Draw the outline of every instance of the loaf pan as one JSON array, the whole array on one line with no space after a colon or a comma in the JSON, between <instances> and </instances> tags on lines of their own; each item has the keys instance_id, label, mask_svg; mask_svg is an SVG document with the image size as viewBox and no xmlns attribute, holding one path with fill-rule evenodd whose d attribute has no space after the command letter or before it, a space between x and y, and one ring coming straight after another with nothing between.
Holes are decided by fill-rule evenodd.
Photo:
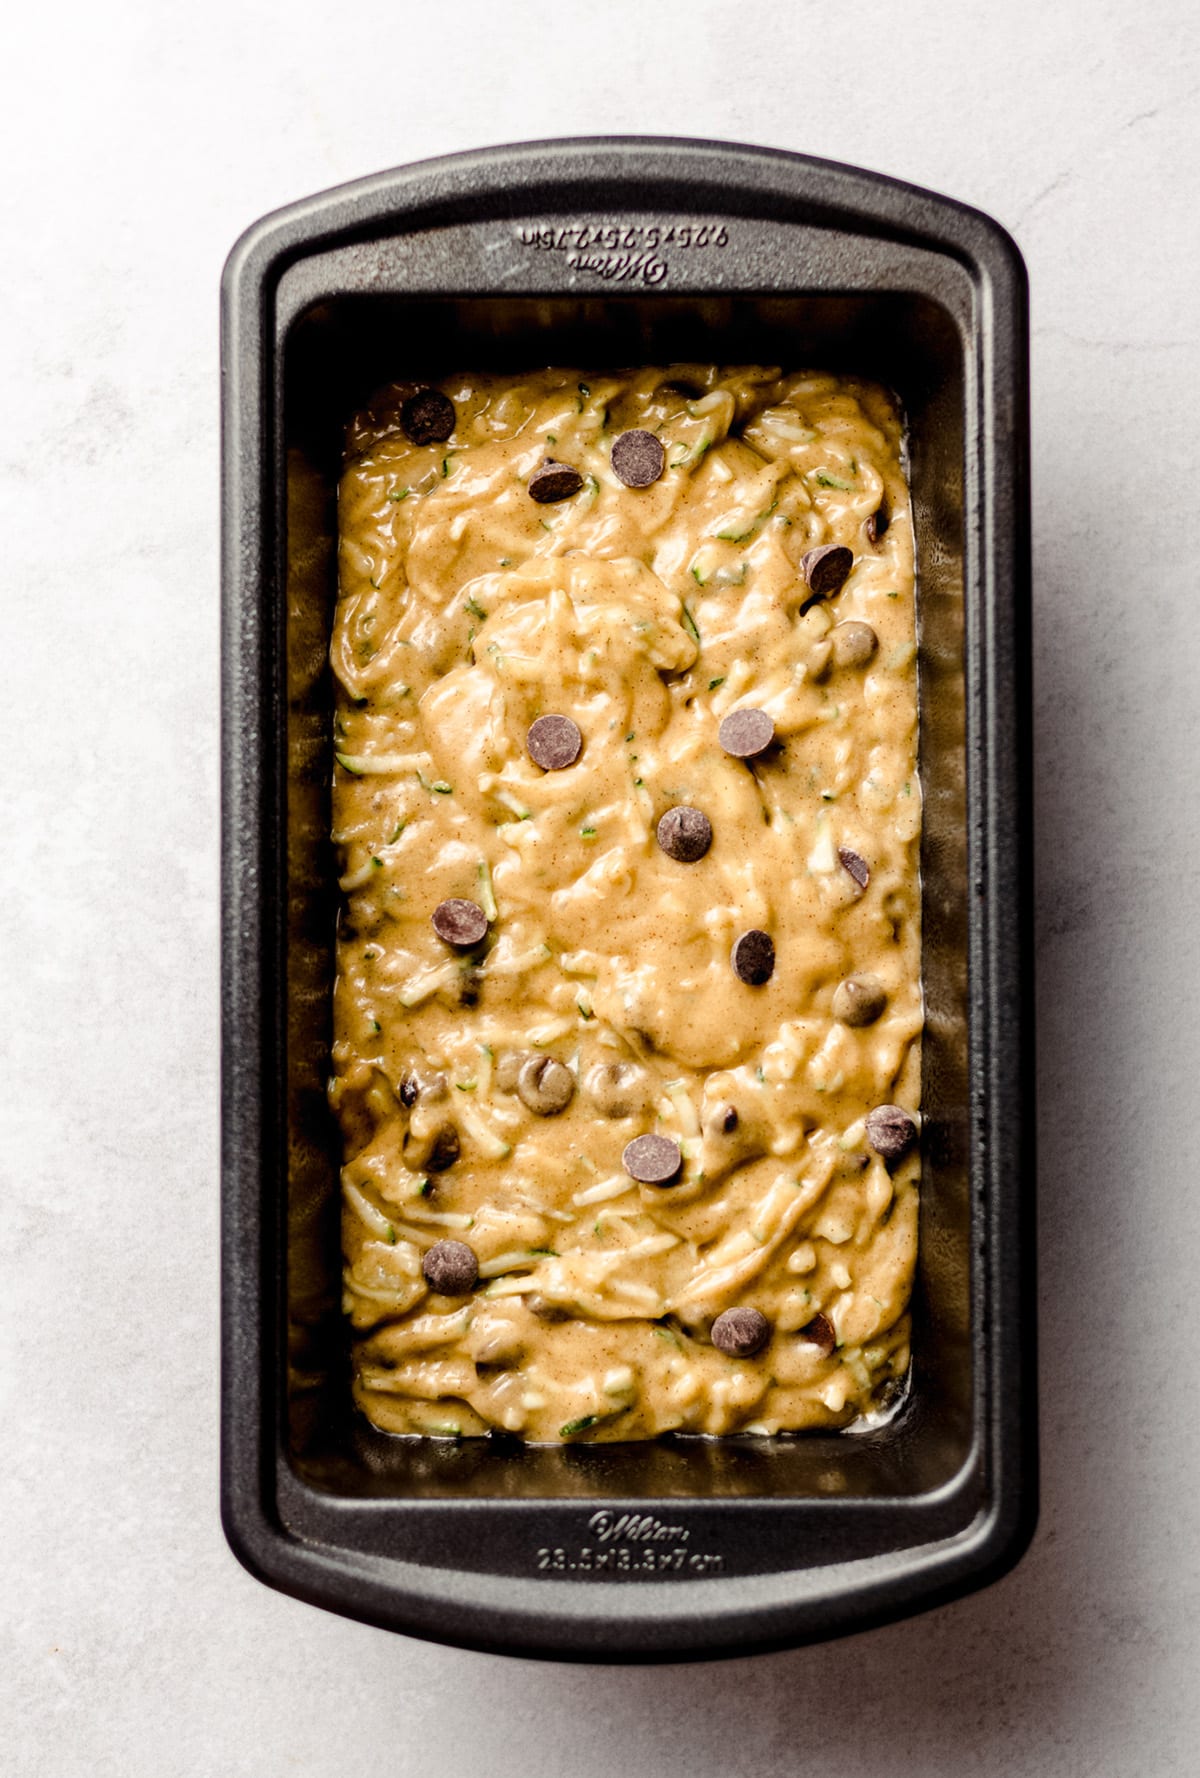
<instances>
[{"instance_id":1,"label":"loaf pan","mask_svg":"<svg viewBox=\"0 0 1200 1778\"><path fill-rule=\"evenodd\" d=\"M232 250L223 281L223 1239L222 1512L230 1545L252 1573L302 1599L383 1626L474 1648L593 1661L709 1657L826 1637L900 1616L980 1587L1013 1564L1030 1538L1036 1511L1029 634L1027 294L1019 252L998 225L959 204L876 175L795 155L682 140L600 139L529 144L444 158L389 172L298 203L255 224ZM554 364L594 368L689 359L848 369L894 389L906 413L917 546L925 1004L922 1203L910 1387L894 1416L866 1433L528 1448L501 1439L409 1440L378 1435L352 1410L340 1293L338 1134L327 1108L336 886L329 832L332 696L326 656L335 583L335 496L344 421L385 380Z\"/></svg>"}]
</instances>

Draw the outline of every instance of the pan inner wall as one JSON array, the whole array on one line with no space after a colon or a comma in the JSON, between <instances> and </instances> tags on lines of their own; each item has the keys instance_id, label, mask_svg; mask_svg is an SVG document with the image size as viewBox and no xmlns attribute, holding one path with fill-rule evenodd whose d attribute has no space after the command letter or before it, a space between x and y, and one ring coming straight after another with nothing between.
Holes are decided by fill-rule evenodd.
<instances>
[{"instance_id":1,"label":"pan inner wall","mask_svg":"<svg viewBox=\"0 0 1200 1778\"><path fill-rule=\"evenodd\" d=\"M967 917L964 621L964 354L962 337L945 311L925 297L892 293L837 297L470 298L332 297L307 310L289 329L284 353L280 477L281 572L284 579L282 745L286 815L279 949L285 1004L286 1068L280 1112L287 1138L284 1422L289 1460L298 1482L335 1497L405 1499L890 1498L923 1494L950 1481L966 1462L972 1443L971 1219L968 1182ZM348 1340L340 1309L339 1135L326 1106L336 898L329 818L331 691L326 656L336 580L336 490L344 421L381 381L407 375L431 378L462 364L512 372L551 362L580 362L600 368L691 357L857 372L893 387L906 413L917 545L923 839L924 1144L912 1379L905 1402L888 1423L865 1434L710 1441L687 1439L569 1449L393 1440L375 1432L351 1409Z\"/></svg>"}]
</instances>

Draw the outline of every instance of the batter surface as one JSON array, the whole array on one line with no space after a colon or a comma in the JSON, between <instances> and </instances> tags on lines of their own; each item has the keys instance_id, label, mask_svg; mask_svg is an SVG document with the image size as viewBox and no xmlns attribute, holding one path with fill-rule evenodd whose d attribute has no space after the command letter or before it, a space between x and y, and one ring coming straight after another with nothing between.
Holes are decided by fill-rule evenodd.
<instances>
[{"instance_id":1,"label":"batter surface","mask_svg":"<svg viewBox=\"0 0 1200 1778\"><path fill-rule=\"evenodd\" d=\"M608 375L551 370L515 379L473 375L389 388L351 425L340 495L340 583L331 654L338 685L333 828L342 870L331 1099L344 1133L345 1306L355 1332L355 1398L375 1425L392 1432L461 1437L497 1429L532 1440L635 1439L672 1431L722 1434L842 1426L885 1405L908 1365L908 1306L916 1247L921 1002L913 543L898 412L883 389L851 378L687 364Z\"/></svg>"}]
</instances>

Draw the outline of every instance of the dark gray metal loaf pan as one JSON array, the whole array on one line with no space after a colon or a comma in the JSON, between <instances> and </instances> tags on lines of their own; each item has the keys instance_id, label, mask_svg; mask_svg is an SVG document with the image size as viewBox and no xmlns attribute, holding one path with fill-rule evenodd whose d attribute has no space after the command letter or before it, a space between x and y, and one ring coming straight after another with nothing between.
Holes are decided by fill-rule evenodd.
<instances>
[{"instance_id":1,"label":"dark gray metal loaf pan","mask_svg":"<svg viewBox=\"0 0 1200 1778\"><path fill-rule=\"evenodd\" d=\"M224 616L223 1517L232 1548L256 1575L304 1599L387 1627L479 1648L595 1661L702 1657L832 1636L944 1601L994 1579L1021 1555L1036 1516L1026 287L1018 251L995 223L955 203L865 172L780 153L708 142L623 139L552 142L460 155L386 173L294 205L253 226L230 255L223 284ZM378 382L472 366L609 365L693 358L852 368L896 389L907 413L918 548L926 1035L921 1240L910 1391L893 1419L867 1434L527 1449L499 1440L413 1442L376 1435L350 1408L347 1344L341 1322L336 1132L325 1106L336 889L328 840L331 703L325 653L335 581L334 496L344 420Z\"/></svg>"}]
</instances>

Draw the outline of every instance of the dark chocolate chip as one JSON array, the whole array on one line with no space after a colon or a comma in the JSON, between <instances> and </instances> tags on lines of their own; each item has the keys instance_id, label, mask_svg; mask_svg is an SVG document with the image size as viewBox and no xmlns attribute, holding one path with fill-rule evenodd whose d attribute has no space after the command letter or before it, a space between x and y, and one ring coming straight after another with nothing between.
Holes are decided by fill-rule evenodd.
<instances>
[{"instance_id":1,"label":"dark chocolate chip","mask_svg":"<svg viewBox=\"0 0 1200 1778\"><path fill-rule=\"evenodd\" d=\"M444 942L456 948L467 949L479 943L487 933L488 919L484 910L473 901L460 898L450 898L439 903L432 916L433 929Z\"/></svg>"},{"instance_id":2,"label":"dark chocolate chip","mask_svg":"<svg viewBox=\"0 0 1200 1778\"><path fill-rule=\"evenodd\" d=\"M425 388L408 397L400 409L400 424L411 442L419 446L445 442L454 430L456 418L454 404L440 391L433 388Z\"/></svg>"},{"instance_id":3,"label":"dark chocolate chip","mask_svg":"<svg viewBox=\"0 0 1200 1778\"><path fill-rule=\"evenodd\" d=\"M527 1059L529 1051L503 1051L496 1062L494 1078L498 1090L508 1093L515 1092L521 1067Z\"/></svg>"},{"instance_id":4,"label":"dark chocolate chip","mask_svg":"<svg viewBox=\"0 0 1200 1778\"><path fill-rule=\"evenodd\" d=\"M829 1357L837 1347L837 1338L835 1330L829 1318L823 1313L819 1313L798 1331L801 1338L819 1347L823 1356Z\"/></svg>"},{"instance_id":5,"label":"dark chocolate chip","mask_svg":"<svg viewBox=\"0 0 1200 1778\"><path fill-rule=\"evenodd\" d=\"M589 1071L585 1080L585 1089L603 1116L611 1118L623 1118L637 1114L645 1109L647 1098L647 1078L644 1070L635 1064L627 1062L596 1063Z\"/></svg>"},{"instance_id":6,"label":"dark chocolate chip","mask_svg":"<svg viewBox=\"0 0 1200 1778\"><path fill-rule=\"evenodd\" d=\"M437 1241L425 1254L422 1263L423 1275L432 1289L442 1294L455 1296L468 1294L475 1287L479 1276L478 1260L472 1248L463 1242L451 1238Z\"/></svg>"},{"instance_id":7,"label":"dark chocolate chip","mask_svg":"<svg viewBox=\"0 0 1200 1778\"><path fill-rule=\"evenodd\" d=\"M740 980L750 985L763 985L771 978L775 965L775 947L769 934L760 929L751 929L739 937L734 945L732 953L732 967Z\"/></svg>"},{"instance_id":8,"label":"dark chocolate chip","mask_svg":"<svg viewBox=\"0 0 1200 1778\"><path fill-rule=\"evenodd\" d=\"M639 428L621 433L613 442L610 458L613 471L625 485L632 488L645 488L660 480L665 466L665 452L660 440L651 432Z\"/></svg>"},{"instance_id":9,"label":"dark chocolate chip","mask_svg":"<svg viewBox=\"0 0 1200 1778\"><path fill-rule=\"evenodd\" d=\"M817 599L824 599L835 595L843 586L853 567L853 554L849 548L836 545L825 545L806 552L801 560L801 571L806 584Z\"/></svg>"},{"instance_id":10,"label":"dark chocolate chip","mask_svg":"<svg viewBox=\"0 0 1200 1778\"><path fill-rule=\"evenodd\" d=\"M622 1160L626 1173L639 1182L661 1186L671 1185L678 1176L682 1165L681 1151L674 1140L658 1134L644 1134L630 1141L623 1150Z\"/></svg>"},{"instance_id":11,"label":"dark chocolate chip","mask_svg":"<svg viewBox=\"0 0 1200 1778\"><path fill-rule=\"evenodd\" d=\"M901 1107L892 1104L874 1108L866 1117L865 1124L867 1137L871 1147L889 1164L897 1162L909 1152L916 1142L918 1134L916 1123L911 1114Z\"/></svg>"},{"instance_id":12,"label":"dark chocolate chip","mask_svg":"<svg viewBox=\"0 0 1200 1778\"><path fill-rule=\"evenodd\" d=\"M838 986L833 994L832 1009L834 1018L847 1026L864 1027L874 1023L882 1014L887 1004L886 990L876 976L868 974L847 976Z\"/></svg>"},{"instance_id":13,"label":"dark chocolate chip","mask_svg":"<svg viewBox=\"0 0 1200 1778\"><path fill-rule=\"evenodd\" d=\"M720 725L718 735L719 742L724 751L737 758L752 759L759 757L772 745L775 737L774 722L767 713L759 709L747 707L736 709L725 716Z\"/></svg>"},{"instance_id":14,"label":"dark chocolate chip","mask_svg":"<svg viewBox=\"0 0 1200 1778\"><path fill-rule=\"evenodd\" d=\"M658 845L672 859L687 863L696 862L706 854L711 845L713 835L710 820L702 811L686 805L678 805L667 811L659 820L656 831Z\"/></svg>"},{"instance_id":15,"label":"dark chocolate chip","mask_svg":"<svg viewBox=\"0 0 1200 1778\"><path fill-rule=\"evenodd\" d=\"M736 1107L730 1106L725 1108L721 1118L721 1128L724 1134L731 1134L737 1129L739 1122L739 1114Z\"/></svg>"},{"instance_id":16,"label":"dark chocolate chip","mask_svg":"<svg viewBox=\"0 0 1200 1778\"><path fill-rule=\"evenodd\" d=\"M865 666L874 654L878 645L878 638L872 627L866 623L850 620L835 625L829 637L833 658L837 666L851 668Z\"/></svg>"},{"instance_id":17,"label":"dark chocolate chip","mask_svg":"<svg viewBox=\"0 0 1200 1778\"><path fill-rule=\"evenodd\" d=\"M888 499L884 496L875 512L867 519L865 529L868 540L874 547L886 533L890 525L891 514Z\"/></svg>"},{"instance_id":18,"label":"dark chocolate chip","mask_svg":"<svg viewBox=\"0 0 1200 1778\"><path fill-rule=\"evenodd\" d=\"M551 459L546 459L532 472L527 485L528 493L537 502L543 504L554 503L569 498L579 491L583 484L581 475L574 468Z\"/></svg>"},{"instance_id":19,"label":"dark chocolate chip","mask_svg":"<svg viewBox=\"0 0 1200 1778\"><path fill-rule=\"evenodd\" d=\"M560 1323L570 1319L570 1312L559 1304L550 1301L540 1293L534 1293L525 1297L525 1305L530 1312L541 1321L548 1323Z\"/></svg>"},{"instance_id":20,"label":"dark chocolate chip","mask_svg":"<svg viewBox=\"0 0 1200 1778\"><path fill-rule=\"evenodd\" d=\"M413 1075L405 1075L400 1082L399 1093L400 1100L403 1106L410 1108L415 1104L420 1090L419 1083Z\"/></svg>"},{"instance_id":21,"label":"dark chocolate chip","mask_svg":"<svg viewBox=\"0 0 1200 1778\"><path fill-rule=\"evenodd\" d=\"M518 1096L530 1111L540 1116L549 1116L562 1112L570 1102L575 1090L574 1076L564 1063L548 1055L531 1055L524 1062L519 1071L516 1088Z\"/></svg>"},{"instance_id":22,"label":"dark chocolate chip","mask_svg":"<svg viewBox=\"0 0 1200 1778\"><path fill-rule=\"evenodd\" d=\"M444 1124L436 1131L430 1152L424 1164L427 1171L440 1173L448 1170L459 1159L461 1148L458 1132L452 1124Z\"/></svg>"},{"instance_id":23,"label":"dark chocolate chip","mask_svg":"<svg viewBox=\"0 0 1200 1778\"><path fill-rule=\"evenodd\" d=\"M838 847L838 856L842 865L862 891L866 889L870 879L869 868L861 856L848 847Z\"/></svg>"},{"instance_id":24,"label":"dark chocolate chip","mask_svg":"<svg viewBox=\"0 0 1200 1778\"><path fill-rule=\"evenodd\" d=\"M564 769L573 765L578 758L583 744L581 731L572 719L560 714L548 714L537 718L528 730L526 744L528 753L535 763L547 771Z\"/></svg>"},{"instance_id":25,"label":"dark chocolate chip","mask_svg":"<svg viewBox=\"0 0 1200 1778\"><path fill-rule=\"evenodd\" d=\"M771 1335L771 1324L758 1309L746 1306L735 1306L721 1313L713 1322L711 1332L712 1343L721 1352L731 1357L744 1358L752 1356L761 1350Z\"/></svg>"}]
</instances>

